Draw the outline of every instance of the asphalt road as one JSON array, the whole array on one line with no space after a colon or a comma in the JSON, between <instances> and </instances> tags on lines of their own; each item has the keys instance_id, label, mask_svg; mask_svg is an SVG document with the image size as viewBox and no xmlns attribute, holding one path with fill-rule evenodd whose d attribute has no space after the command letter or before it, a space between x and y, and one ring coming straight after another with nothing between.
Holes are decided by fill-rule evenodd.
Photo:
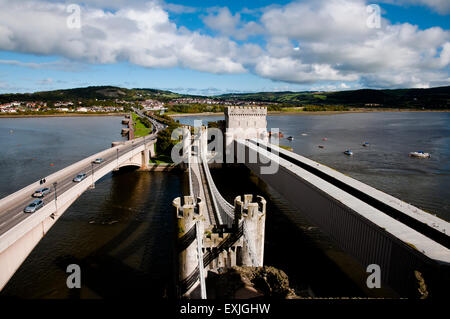
<instances>
[{"instance_id":1,"label":"asphalt road","mask_svg":"<svg viewBox=\"0 0 450 319\"><path fill-rule=\"evenodd\" d=\"M32 198L32 193L22 196L8 205L8 207L0 212L0 235L6 232L14 226L30 216L32 214L23 212L23 209L36 198ZM55 198L55 191L53 186L53 182L57 182L56 192L58 197L59 196L78 184L72 180L79 173L86 173L86 179L90 179L92 172L92 165L89 163L80 169L68 171L64 177L60 177L56 180L47 178L46 183L42 184L42 186L35 188L47 187L52 191L43 198L44 203L44 207ZM111 149L111 151L108 155L103 157L104 161L100 164L93 164L94 172L117 159L117 152L115 149ZM144 139L142 141L119 146L119 156L129 151L134 147L138 147L144 143ZM151 139L156 139L156 133L146 137L145 142L149 142Z\"/></svg>"}]
</instances>

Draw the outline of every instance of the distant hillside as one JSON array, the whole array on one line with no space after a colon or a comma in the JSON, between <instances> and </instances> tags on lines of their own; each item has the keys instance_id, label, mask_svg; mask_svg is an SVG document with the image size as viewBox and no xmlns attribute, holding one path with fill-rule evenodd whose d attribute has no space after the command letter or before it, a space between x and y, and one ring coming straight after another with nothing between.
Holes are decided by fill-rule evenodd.
<instances>
[{"instance_id":1,"label":"distant hillside","mask_svg":"<svg viewBox=\"0 0 450 319\"><path fill-rule=\"evenodd\" d=\"M47 102L68 101L95 100L93 99L104 100L113 100L117 99L130 101L150 99L167 100L185 96L173 92L153 89L129 89L110 86L93 86L89 87L60 90L18 94L4 94L0 95L0 103L4 103L16 101L43 101Z\"/></svg>"},{"instance_id":2,"label":"distant hillside","mask_svg":"<svg viewBox=\"0 0 450 319\"><path fill-rule=\"evenodd\" d=\"M272 92L225 94L208 98L224 101L246 101L279 103L279 106L330 105L335 105L351 107L367 107L433 109L450 109L450 86L425 89L405 89L383 90L363 89L359 90L332 92ZM178 98L188 97L197 98L207 98L203 96L194 96L176 93L169 91L142 88L130 89L108 86L93 86L89 87L21 94L0 94L0 104L15 101L41 101L53 103L59 101L84 101L89 100L95 104L95 99L111 101L117 99L129 101L139 101L147 99L154 99L165 102Z\"/></svg>"},{"instance_id":3,"label":"distant hillside","mask_svg":"<svg viewBox=\"0 0 450 319\"><path fill-rule=\"evenodd\" d=\"M306 105L310 104L317 105L342 105L354 107L375 107L398 108L415 108L438 109L450 109L450 86L425 89L406 89L384 90L363 89L359 90L332 92L268 92L220 95L215 98L226 100L240 100L268 102L274 102L299 105Z\"/></svg>"}]
</instances>

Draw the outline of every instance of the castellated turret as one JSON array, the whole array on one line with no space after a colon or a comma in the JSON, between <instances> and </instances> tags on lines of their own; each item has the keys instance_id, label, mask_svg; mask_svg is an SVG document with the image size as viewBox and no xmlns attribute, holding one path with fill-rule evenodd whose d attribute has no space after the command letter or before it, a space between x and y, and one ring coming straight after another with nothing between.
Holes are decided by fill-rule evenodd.
<instances>
[{"instance_id":1,"label":"castellated turret","mask_svg":"<svg viewBox=\"0 0 450 319\"><path fill-rule=\"evenodd\" d=\"M199 197L195 204L192 196L185 196L182 198L179 197L174 199L172 204L175 209L175 214L177 222L177 233L178 245L177 243L178 252L179 282L182 282L188 278L199 264L197 248L197 237L202 240L204 232L204 226L206 207L205 203ZM195 287L194 285L191 289L185 292L185 296L188 296ZM200 236L196 236L197 231L199 232ZM199 244L203 247L203 242ZM197 222L198 223L197 230L196 227Z\"/></svg>"},{"instance_id":2,"label":"castellated turret","mask_svg":"<svg viewBox=\"0 0 450 319\"><path fill-rule=\"evenodd\" d=\"M229 138L238 139L251 139L255 138L267 141L268 137L267 128L267 107L225 107L225 116L227 135L227 145Z\"/></svg>"},{"instance_id":3,"label":"castellated turret","mask_svg":"<svg viewBox=\"0 0 450 319\"><path fill-rule=\"evenodd\" d=\"M242 264L247 265L257 264L254 266L263 266L264 250L265 227L266 211L266 200L261 196L256 196L256 201L253 203L253 195L243 195L243 201L241 196L237 196L234 201L235 211L235 217L234 224L235 228L239 227L241 222L245 222L245 225L247 233L247 240L244 240L243 245L242 260ZM251 260L252 255L255 260ZM253 247L249 247L250 244Z\"/></svg>"},{"instance_id":4,"label":"castellated turret","mask_svg":"<svg viewBox=\"0 0 450 319\"><path fill-rule=\"evenodd\" d=\"M235 148L234 140L258 139L268 143L269 138L267 130L267 108L263 107L225 107L225 114L226 127L225 138L225 163L234 163L236 158L234 157L238 156L237 160L240 161L238 152Z\"/></svg>"}]
</instances>

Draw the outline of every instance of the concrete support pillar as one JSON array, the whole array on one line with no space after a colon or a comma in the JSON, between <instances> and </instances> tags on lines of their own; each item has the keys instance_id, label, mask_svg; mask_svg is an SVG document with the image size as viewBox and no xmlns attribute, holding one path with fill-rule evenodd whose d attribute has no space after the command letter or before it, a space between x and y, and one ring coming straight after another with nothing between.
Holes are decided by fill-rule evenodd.
<instances>
[{"instance_id":1,"label":"concrete support pillar","mask_svg":"<svg viewBox=\"0 0 450 319\"><path fill-rule=\"evenodd\" d=\"M155 147L156 143L154 143L147 146L148 151L149 149L149 154L150 158L156 157L155 156L156 152L155 151Z\"/></svg>"},{"instance_id":2,"label":"concrete support pillar","mask_svg":"<svg viewBox=\"0 0 450 319\"><path fill-rule=\"evenodd\" d=\"M149 159L149 154L148 150L144 149L141 153L141 159L142 163L141 164L141 168L144 169L148 167L149 162L150 158Z\"/></svg>"}]
</instances>

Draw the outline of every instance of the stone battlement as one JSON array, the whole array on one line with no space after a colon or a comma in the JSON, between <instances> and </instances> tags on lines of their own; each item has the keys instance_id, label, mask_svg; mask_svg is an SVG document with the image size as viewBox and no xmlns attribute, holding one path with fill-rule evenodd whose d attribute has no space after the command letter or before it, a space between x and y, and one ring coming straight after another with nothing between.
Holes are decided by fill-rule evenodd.
<instances>
[{"instance_id":1,"label":"stone battlement","mask_svg":"<svg viewBox=\"0 0 450 319\"><path fill-rule=\"evenodd\" d=\"M227 138L226 145L228 145L236 138L241 139L257 138L266 140L268 135L267 132L267 107L225 107L225 114L226 128L229 135Z\"/></svg>"},{"instance_id":2,"label":"stone battlement","mask_svg":"<svg viewBox=\"0 0 450 319\"><path fill-rule=\"evenodd\" d=\"M199 250L206 259L211 258L206 269L216 271L221 268L230 268L234 266L251 266L255 264L263 266L266 205L266 201L262 196L245 195L236 197L234 201L234 223L228 227L217 229L211 225L206 225L205 214L207 213L205 204L199 197L195 203L193 196L187 196L175 198L172 203L178 228L176 234L178 256L177 260L178 268L178 279L180 283L187 282L203 259L199 259ZM198 283L179 293L185 297L195 298L198 291Z\"/></svg>"},{"instance_id":3,"label":"stone battlement","mask_svg":"<svg viewBox=\"0 0 450 319\"><path fill-rule=\"evenodd\" d=\"M225 116L266 116L267 114L267 108L265 107L249 107L235 106L225 107Z\"/></svg>"}]
</instances>

